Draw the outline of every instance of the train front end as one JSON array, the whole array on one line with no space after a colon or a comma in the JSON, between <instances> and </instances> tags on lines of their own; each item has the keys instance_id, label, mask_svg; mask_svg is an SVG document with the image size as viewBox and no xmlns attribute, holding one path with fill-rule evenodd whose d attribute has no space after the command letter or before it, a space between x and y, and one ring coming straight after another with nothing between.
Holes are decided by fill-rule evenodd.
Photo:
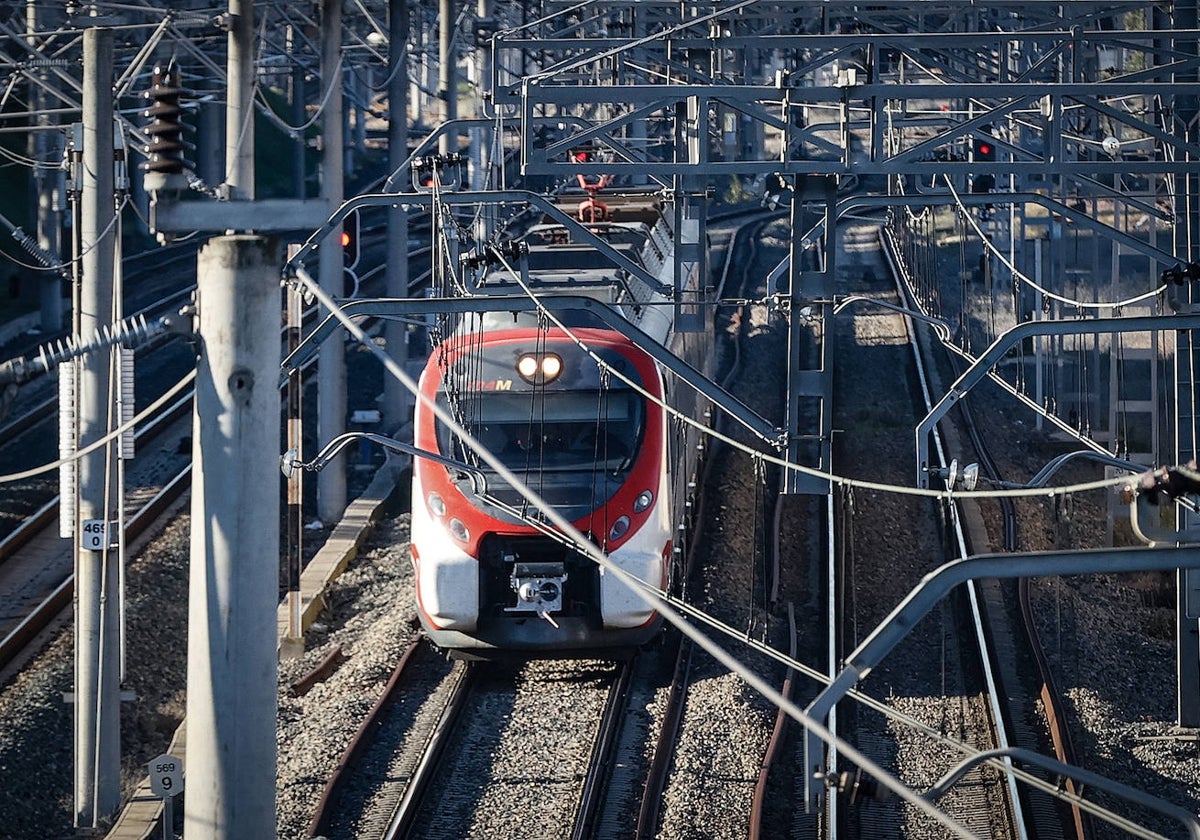
<instances>
[{"instance_id":1,"label":"train front end","mask_svg":"<svg viewBox=\"0 0 1200 840\"><path fill-rule=\"evenodd\" d=\"M665 412L638 389L662 399L662 379L652 359L618 333L600 329L571 330L600 362L559 330L540 327L457 336L435 350L422 376L420 387L527 487L581 531L619 567L654 587L666 587L672 547L669 476L667 466ZM636 647L657 636L661 619L636 593L569 543L526 498L426 407L417 405L414 442L420 449L463 464L461 468L418 457L413 470L412 555L420 620L433 643L460 656L486 656L509 650L547 656Z\"/></svg>"}]
</instances>

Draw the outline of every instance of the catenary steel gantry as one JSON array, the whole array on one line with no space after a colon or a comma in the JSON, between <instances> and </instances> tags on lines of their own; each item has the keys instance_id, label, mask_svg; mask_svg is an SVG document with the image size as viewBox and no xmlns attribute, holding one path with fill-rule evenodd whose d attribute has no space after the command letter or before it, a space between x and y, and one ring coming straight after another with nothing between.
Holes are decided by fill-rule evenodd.
<instances>
[{"instance_id":1,"label":"catenary steel gantry","mask_svg":"<svg viewBox=\"0 0 1200 840\"><path fill-rule=\"evenodd\" d=\"M552 3L542 19L498 33L493 44L496 118L524 125L521 164L525 173L563 176L613 174L654 181L695 201L719 178L759 179L781 173L786 186L811 209L822 191L812 175L824 175L847 187L910 195L938 178L964 192L990 192L998 205L1015 204L1018 192L1039 192L1060 203L1085 194L1171 222L1165 242L1151 238L1151 245L1184 264L1200 258L1200 149L1196 126L1198 93L1197 4L1090 2L872 3L615 3ZM1180 724L1200 726L1200 578L1189 572L1180 578ZM1181 463L1196 456L1198 332L1187 327L1175 330L1175 452L1158 454ZM812 243L794 235L785 304L794 313L806 302L821 322L831 315L827 289L832 260L803 262ZM829 440L828 347L819 346L817 370L791 370L788 407L812 395L826 403L814 429L792 425L803 413L789 414L791 440ZM559 115L581 119L555 135L534 134L532 120ZM1162 263L1152 257L1145 291L1153 291ZM822 445L809 465L828 469L828 448ZM1188 287L1183 310L1194 311ZM1136 178L1147 184L1133 195Z\"/></svg>"},{"instance_id":2,"label":"catenary steel gantry","mask_svg":"<svg viewBox=\"0 0 1200 840\"><path fill-rule=\"evenodd\" d=\"M1195 18L1177 7L1175 20L1146 3L1090 3L870 4L733 2L724 4L639 3L553 4L544 19L499 33L493 41L496 116L523 125L522 168L528 174L571 176L607 173L654 181L694 201L720 176L752 178L782 173L811 206L815 175L874 181L880 191L910 190L923 179L948 178L965 188L981 174L1007 187L1064 195L1078 182L1120 196L1111 185L1116 174L1145 173L1170 196L1185 232L1197 228L1186 182L1200 148L1187 129L1188 109L1198 93ZM828 262L804 265L798 250L792 257L791 308L796 311L814 270L831 272ZM576 119L554 135L535 130L534 121L558 115ZM794 436L828 440L827 411L818 429L789 429ZM792 378L791 403L815 378L809 370ZM993 147L987 158L974 153L981 138Z\"/></svg>"}]
</instances>

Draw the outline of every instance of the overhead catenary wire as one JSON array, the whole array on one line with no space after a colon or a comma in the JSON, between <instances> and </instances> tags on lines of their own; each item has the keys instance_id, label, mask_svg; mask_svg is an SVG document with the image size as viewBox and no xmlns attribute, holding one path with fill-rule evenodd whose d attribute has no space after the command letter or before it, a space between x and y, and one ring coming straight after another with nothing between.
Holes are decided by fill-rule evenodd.
<instances>
[{"instance_id":1,"label":"overhead catenary wire","mask_svg":"<svg viewBox=\"0 0 1200 840\"><path fill-rule=\"evenodd\" d=\"M484 461L504 481L542 513L547 522L571 538L582 553L617 579L723 665L828 743L835 743L846 758L873 774L879 783L959 836L973 838L978 836L952 819L890 775L852 745L839 739L820 722L812 718L769 683L751 671L731 654L683 618L671 603L643 587L644 583L613 562L557 511L545 502L500 460L464 428L435 400L422 392L414 380L350 318L343 313L338 305L302 267L296 267L296 280L348 330L352 337L380 361L389 375L393 376Z\"/></svg>"},{"instance_id":2,"label":"overhead catenary wire","mask_svg":"<svg viewBox=\"0 0 1200 840\"><path fill-rule=\"evenodd\" d=\"M57 469L63 465L79 459L110 443L149 417L175 397L186 387L193 382L196 376L196 370L192 369L165 393L141 411L97 440L85 447L76 451L70 456L19 472L0 476L0 485L23 480Z\"/></svg>"},{"instance_id":3,"label":"overhead catenary wire","mask_svg":"<svg viewBox=\"0 0 1200 840\"><path fill-rule=\"evenodd\" d=\"M675 409L608 364L547 308L528 286L521 281L519 273L499 254L500 262L523 290L554 323L600 366L680 421L742 452L784 469L828 481L837 486L859 488L893 493L949 499L958 498L1049 497L1079 492L1127 486L1129 477L1117 477L1051 488L1014 488L967 491L909 487L846 477L791 462L786 459L747 445Z\"/></svg>"},{"instance_id":4,"label":"overhead catenary wire","mask_svg":"<svg viewBox=\"0 0 1200 840\"><path fill-rule=\"evenodd\" d=\"M1019 270L991 241L982 230L973 215L968 212L953 184L952 180L947 174L944 178L959 210L983 243L985 249L998 259L1013 276L1026 285L1049 298L1079 309L1107 309L1123 307L1156 297L1166 291L1166 284L1162 284L1148 292L1118 301L1088 302L1062 296L1042 286Z\"/></svg>"}]
</instances>

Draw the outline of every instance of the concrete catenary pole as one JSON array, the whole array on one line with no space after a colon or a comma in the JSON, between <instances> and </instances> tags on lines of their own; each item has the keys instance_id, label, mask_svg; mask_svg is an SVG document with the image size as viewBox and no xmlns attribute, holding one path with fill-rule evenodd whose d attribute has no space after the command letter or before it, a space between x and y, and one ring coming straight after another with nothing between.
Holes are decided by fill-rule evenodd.
<instances>
[{"instance_id":1,"label":"concrete catenary pole","mask_svg":"<svg viewBox=\"0 0 1200 840\"><path fill-rule=\"evenodd\" d=\"M305 68L301 61L296 60L290 75L291 121L294 126L303 126L307 121L306 101ZM306 138L303 130L297 130L293 147L292 170L293 194L299 198L306 198ZM289 26L287 32L287 47L289 52L296 53L301 49L303 34L297 26Z\"/></svg>"},{"instance_id":2,"label":"concrete catenary pole","mask_svg":"<svg viewBox=\"0 0 1200 840\"><path fill-rule=\"evenodd\" d=\"M332 210L341 204L344 190L343 161L343 107L341 58L342 0L323 0L321 14L321 82L323 90L328 92L322 117L322 194ZM340 339L323 342L318 361L318 393L317 420L319 441L322 446L345 431L347 394L344 345ZM318 515L324 523L335 524L345 509L347 488L345 459L339 456L318 473L317 489ZM328 234L319 251L319 279L322 287L337 299L344 295L344 271L339 226Z\"/></svg>"},{"instance_id":3,"label":"concrete catenary pole","mask_svg":"<svg viewBox=\"0 0 1200 840\"><path fill-rule=\"evenodd\" d=\"M36 229L34 233L40 248L57 259L62 252L60 193L63 183L63 171L60 165L62 151L59 132L52 130L57 118L48 112L47 103L48 70L35 70L31 78L33 107L37 114L37 128L30 136L30 155L39 165L34 171L36 202ZM40 271L39 276L39 300L42 331L53 334L63 328L64 313L62 279L58 271ZM39 46L37 34L48 15L44 6L32 0L26 6L27 40L35 49Z\"/></svg>"},{"instance_id":4,"label":"concrete catenary pole","mask_svg":"<svg viewBox=\"0 0 1200 840\"><path fill-rule=\"evenodd\" d=\"M492 69L492 35L496 29L491 0L477 0L476 9L475 89L476 95L476 117L485 118L491 109L486 105L486 97L490 96L493 90ZM471 169L470 186L474 191L483 189L487 179L490 162L490 144L486 141L490 134L482 128L472 128L470 132L471 138L470 159Z\"/></svg>"},{"instance_id":5,"label":"concrete catenary pole","mask_svg":"<svg viewBox=\"0 0 1200 840\"><path fill-rule=\"evenodd\" d=\"M215 186L223 183L225 179L224 157L225 153L225 127L228 114L229 103L207 98L198 104L195 158L195 173L206 185ZM201 68L198 72L206 75L211 72L206 68Z\"/></svg>"},{"instance_id":6,"label":"concrete catenary pole","mask_svg":"<svg viewBox=\"0 0 1200 840\"><path fill-rule=\"evenodd\" d=\"M198 256L198 320L201 349L197 367L193 444L187 696L186 837L225 840L275 837L276 720L277 702L276 613L279 557L280 397L278 392L281 251L276 240L248 234L210 239Z\"/></svg>"},{"instance_id":7,"label":"concrete catenary pole","mask_svg":"<svg viewBox=\"0 0 1200 840\"><path fill-rule=\"evenodd\" d=\"M408 84L407 65L407 45L409 33L409 17L407 0L389 0L388 98L389 106L389 169L395 171L408 156L407 99ZM409 274L407 257L408 235L407 214L402 205L397 205L388 213L386 284L388 297L397 298L408 297ZM383 417L386 430L397 430L407 420L411 400L408 391L390 375L384 381ZM385 337L388 353L403 366L408 358L408 329L405 323L394 319L386 322ZM407 174L401 173L399 190L407 191Z\"/></svg>"},{"instance_id":8,"label":"concrete catenary pole","mask_svg":"<svg viewBox=\"0 0 1200 840\"><path fill-rule=\"evenodd\" d=\"M254 72L254 33L253 0L230 0L229 6L230 22L227 39L228 47L227 71L228 75L228 97L226 127L225 179L230 199L254 200L255 196L254 177L254 145L255 141L253 92Z\"/></svg>"},{"instance_id":9,"label":"concrete catenary pole","mask_svg":"<svg viewBox=\"0 0 1200 840\"><path fill-rule=\"evenodd\" d=\"M457 119L457 79L455 51L453 42L456 26L456 13L454 0L439 0L439 56L438 63L439 71L437 91L443 122ZM439 145L439 151L443 154L458 150L457 132L442 136Z\"/></svg>"},{"instance_id":10,"label":"concrete catenary pole","mask_svg":"<svg viewBox=\"0 0 1200 840\"><path fill-rule=\"evenodd\" d=\"M120 806L120 710L118 612L119 573L117 552L110 549L114 535L109 533L116 502L115 441L79 459L76 533L75 658L75 823L80 828L92 828ZM114 231L113 36L111 29L93 27L84 32L83 112L80 245L82 275L77 323L78 334L88 336L112 323L115 305L113 290ZM115 416L114 351L95 352L81 360L78 385L78 448L84 448L105 437Z\"/></svg>"},{"instance_id":11,"label":"concrete catenary pole","mask_svg":"<svg viewBox=\"0 0 1200 840\"><path fill-rule=\"evenodd\" d=\"M1187 728L1200 727L1200 571L1181 569L1177 578L1177 626L1178 725ZM1200 400L1193 385L1195 366L1200 359L1200 330L1181 330L1176 335L1176 463L1185 463L1200 456ZM1188 261L1200 259L1200 177L1193 171L1180 179L1182 188L1176 207L1176 253L1186 254ZM1193 0L1174 4L1173 28L1182 33L1172 44L1177 52L1194 57L1199 50L1193 31L1200 23L1200 4ZM1195 143L1198 138L1197 122L1200 106L1195 96L1181 93L1172 102L1176 131L1185 132L1188 142ZM1187 310L1200 310L1200 294L1189 284ZM1180 529L1195 524L1197 516L1180 507ZM1175 75L1175 81L1196 82L1197 75L1195 69L1185 69Z\"/></svg>"},{"instance_id":12,"label":"concrete catenary pole","mask_svg":"<svg viewBox=\"0 0 1200 840\"><path fill-rule=\"evenodd\" d=\"M476 11L476 64L475 69L476 117L486 118L493 109L486 104L493 91L492 66L492 36L496 29L491 0L477 0ZM472 189L481 190L489 183L491 174L491 154L492 148L490 132L481 128L471 128L470 149L470 185ZM476 239L486 241L497 227L496 211L494 207L481 208L476 223ZM501 148L498 142L495 148Z\"/></svg>"}]
</instances>

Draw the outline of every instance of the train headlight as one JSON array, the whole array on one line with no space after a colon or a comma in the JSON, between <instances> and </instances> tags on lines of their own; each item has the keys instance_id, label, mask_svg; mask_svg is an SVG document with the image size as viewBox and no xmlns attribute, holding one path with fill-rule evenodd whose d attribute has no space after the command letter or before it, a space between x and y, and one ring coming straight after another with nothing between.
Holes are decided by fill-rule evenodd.
<instances>
[{"instance_id":1,"label":"train headlight","mask_svg":"<svg viewBox=\"0 0 1200 840\"><path fill-rule=\"evenodd\" d=\"M446 512L446 507L444 501L440 495L436 493L430 493L427 499L428 505L431 511L438 517L444 516Z\"/></svg>"},{"instance_id":2,"label":"train headlight","mask_svg":"<svg viewBox=\"0 0 1200 840\"><path fill-rule=\"evenodd\" d=\"M562 360L559 356L552 354L547 354L542 358L541 365L541 372L546 382L552 381L558 377L562 371Z\"/></svg>"},{"instance_id":3,"label":"train headlight","mask_svg":"<svg viewBox=\"0 0 1200 840\"><path fill-rule=\"evenodd\" d=\"M540 354L526 353L519 358L517 364L517 371L522 378L531 384L539 384L544 385L556 380L562 371L563 363L561 357L555 354Z\"/></svg>"},{"instance_id":4,"label":"train headlight","mask_svg":"<svg viewBox=\"0 0 1200 840\"><path fill-rule=\"evenodd\" d=\"M641 513L648 509L653 502L654 496L650 490L644 490L636 497L633 507L634 513Z\"/></svg>"},{"instance_id":5,"label":"train headlight","mask_svg":"<svg viewBox=\"0 0 1200 840\"><path fill-rule=\"evenodd\" d=\"M517 364L517 370L523 379L529 381L533 381L536 376L539 366L537 357L531 354L527 354L520 357Z\"/></svg>"},{"instance_id":6,"label":"train headlight","mask_svg":"<svg viewBox=\"0 0 1200 840\"><path fill-rule=\"evenodd\" d=\"M624 536L629 530L631 523L630 517L623 515L616 520L611 527L609 537L610 540L617 540Z\"/></svg>"},{"instance_id":7,"label":"train headlight","mask_svg":"<svg viewBox=\"0 0 1200 840\"><path fill-rule=\"evenodd\" d=\"M468 542L470 537L469 531L463 522L456 518L452 518L448 524L450 532L454 537L463 542Z\"/></svg>"}]
</instances>

